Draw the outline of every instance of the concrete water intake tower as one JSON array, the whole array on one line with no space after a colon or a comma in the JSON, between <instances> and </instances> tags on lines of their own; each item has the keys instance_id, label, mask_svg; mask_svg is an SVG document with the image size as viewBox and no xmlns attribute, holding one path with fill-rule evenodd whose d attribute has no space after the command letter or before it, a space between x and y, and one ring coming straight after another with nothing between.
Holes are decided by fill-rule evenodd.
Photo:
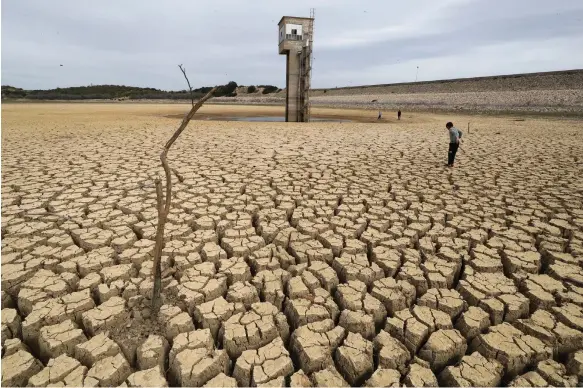
<instances>
[{"instance_id":1,"label":"concrete water intake tower","mask_svg":"<svg viewBox=\"0 0 583 388\"><path fill-rule=\"evenodd\" d=\"M309 95L311 74L314 18L314 9L310 11L310 18L284 16L278 24L279 28L279 54L286 54L286 99L285 122L310 122L310 106Z\"/></svg>"}]
</instances>

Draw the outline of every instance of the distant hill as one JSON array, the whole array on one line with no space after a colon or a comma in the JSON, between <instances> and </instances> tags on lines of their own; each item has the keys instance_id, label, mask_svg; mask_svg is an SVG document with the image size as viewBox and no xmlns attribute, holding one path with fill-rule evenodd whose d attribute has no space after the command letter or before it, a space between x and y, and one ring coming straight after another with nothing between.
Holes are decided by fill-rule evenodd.
<instances>
[{"instance_id":1,"label":"distant hill","mask_svg":"<svg viewBox=\"0 0 583 388\"><path fill-rule=\"evenodd\" d=\"M175 91L168 91L152 88L147 88L119 85L97 85L74 87L60 88L45 90L27 90L7 85L1 87L1 96L3 100L12 99L43 100L139 100L143 99L186 100L190 99L190 94L187 90ZM216 97L234 97L238 95L237 91L246 91L248 87L240 87L236 82L232 81L227 84L219 86L215 94ZM263 94L267 94L277 91L277 87L270 85L260 85L254 90L260 90ZM213 88L211 86L194 89L193 94L197 100Z\"/></svg>"}]
</instances>

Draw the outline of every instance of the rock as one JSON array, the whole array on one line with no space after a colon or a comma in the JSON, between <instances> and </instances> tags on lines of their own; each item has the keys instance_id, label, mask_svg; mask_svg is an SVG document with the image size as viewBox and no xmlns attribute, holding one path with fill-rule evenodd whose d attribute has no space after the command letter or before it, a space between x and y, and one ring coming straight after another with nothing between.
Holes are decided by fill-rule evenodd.
<instances>
[{"instance_id":1,"label":"rock","mask_svg":"<svg viewBox=\"0 0 583 388\"><path fill-rule=\"evenodd\" d=\"M158 365L151 368L143 370L138 371L133 373L128 377L126 381L128 387L168 387L168 384L161 371Z\"/></svg>"},{"instance_id":2,"label":"rock","mask_svg":"<svg viewBox=\"0 0 583 388\"><path fill-rule=\"evenodd\" d=\"M66 355L64 354L49 360L46 367L28 380L28 386L40 387L43 386L83 386L85 377L88 371L87 367L80 364L77 360Z\"/></svg>"},{"instance_id":3,"label":"rock","mask_svg":"<svg viewBox=\"0 0 583 388\"><path fill-rule=\"evenodd\" d=\"M41 359L47 360L50 358L55 358L63 354L70 356L74 356L75 346L87 341L87 339L82 330L71 320L67 320L55 325L42 327L40 331L39 340L39 351Z\"/></svg>"},{"instance_id":4,"label":"rock","mask_svg":"<svg viewBox=\"0 0 583 388\"><path fill-rule=\"evenodd\" d=\"M43 367L40 361L36 359L29 353L23 350L19 350L12 354L2 358L1 369L2 370L1 377L1 382L2 386L7 387L25 386L31 377L41 371Z\"/></svg>"},{"instance_id":5,"label":"rock","mask_svg":"<svg viewBox=\"0 0 583 388\"><path fill-rule=\"evenodd\" d=\"M254 386L267 383L276 378L290 376L294 371L293 364L288 352L285 348L281 338L278 337L268 344L256 350L245 350L237 360L233 372L233 376L237 381L240 386Z\"/></svg>"},{"instance_id":6,"label":"rock","mask_svg":"<svg viewBox=\"0 0 583 388\"><path fill-rule=\"evenodd\" d=\"M334 358L338 366L346 380L352 386L361 384L366 375L372 373L374 369L373 354L373 344L365 339L360 334L356 334L349 332L344 341L343 345L336 349Z\"/></svg>"},{"instance_id":7,"label":"rock","mask_svg":"<svg viewBox=\"0 0 583 388\"><path fill-rule=\"evenodd\" d=\"M100 360L104 358L116 356L117 354L121 353L121 350L117 344L108 337L106 333L99 333L87 341L76 345L74 349L74 357L78 360L85 366L90 367Z\"/></svg>"},{"instance_id":8,"label":"rock","mask_svg":"<svg viewBox=\"0 0 583 388\"><path fill-rule=\"evenodd\" d=\"M104 386L116 386L124 382L131 373L131 368L124 356L120 352L117 355L103 358L95 363L87 373L85 381L85 385Z\"/></svg>"},{"instance_id":9,"label":"rock","mask_svg":"<svg viewBox=\"0 0 583 388\"><path fill-rule=\"evenodd\" d=\"M459 364L446 367L440 375L439 379L442 385L454 387L474 386L485 387L491 387L500 386L504 368L497 360L488 360L479 353L475 352L470 355L464 356Z\"/></svg>"},{"instance_id":10,"label":"rock","mask_svg":"<svg viewBox=\"0 0 583 388\"><path fill-rule=\"evenodd\" d=\"M165 362L169 349L169 345L167 341L164 337L150 334L147 340L140 345L137 350L137 365L140 370L152 369L158 366L161 371L166 370Z\"/></svg>"}]
</instances>

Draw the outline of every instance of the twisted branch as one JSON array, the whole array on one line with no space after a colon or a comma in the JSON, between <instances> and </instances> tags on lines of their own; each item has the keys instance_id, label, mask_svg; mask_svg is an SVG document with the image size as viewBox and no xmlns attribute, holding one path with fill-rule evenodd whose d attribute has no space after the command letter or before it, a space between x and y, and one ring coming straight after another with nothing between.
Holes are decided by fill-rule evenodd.
<instances>
[{"instance_id":1,"label":"twisted branch","mask_svg":"<svg viewBox=\"0 0 583 388\"><path fill-rule=\"evenodd\" d=\"M193 90L190 83L186 73L186 71L182 64L180 65L178 65L178 66L183 74L187 82L189 89L190 96L191 100L191 105L194 106L194 101Z\"/></svg>"},{"instance_id":2,"label":"twisted branch","mask_svg":"<svg viewBox=\"0 0 583 388\"><path fill-rule=\"evenodd\" d=\"M167 156L170 148L187 126L197 111L207 100L211 98L217 88L216 86L195 104L192 95L192 89L182 65L179 66L185 77L191 90L192 108L183 120L179 127L165 145L160 155L160 160L166 176L166 193L164 198L161 181L158 177L155 180L156 193L158 216L158 220L155 240L153 272L154 282L152 301L152 310L154 314L157 314L161 306L161 300L160 296L161 288L161 255L164 239L164 231L165 225L171 206L172 184L172 173L168 163Z\"/></svg>"}]
</instances>

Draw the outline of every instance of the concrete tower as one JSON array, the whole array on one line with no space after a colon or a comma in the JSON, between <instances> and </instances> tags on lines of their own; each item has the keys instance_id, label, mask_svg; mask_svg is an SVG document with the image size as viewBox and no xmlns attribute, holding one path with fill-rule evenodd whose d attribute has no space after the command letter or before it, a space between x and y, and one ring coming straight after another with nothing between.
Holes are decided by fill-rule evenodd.
<instances>
[{"instance_id":1,"label":"concrete tower","mask_svg":"<svg viewBox=\"0 0 583 388\"><path fill-rule=\"evenodd\" d=\"M279 54L286 54L286 102L285 121L290 122L308 122L310 119L310 112L309 95L311 72L311 57L313 41L313 9L310 18L283 16L278 24L279 28Z\"/></svg>"}]
</instances>

